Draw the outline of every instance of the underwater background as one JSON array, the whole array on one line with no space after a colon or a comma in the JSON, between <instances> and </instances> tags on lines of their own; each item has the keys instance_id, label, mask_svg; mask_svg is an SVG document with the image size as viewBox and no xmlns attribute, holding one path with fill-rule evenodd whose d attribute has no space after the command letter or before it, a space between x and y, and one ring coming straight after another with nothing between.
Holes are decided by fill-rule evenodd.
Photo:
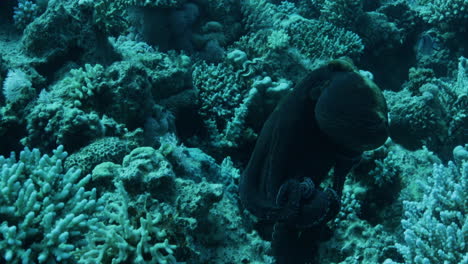
<instances>
[{"instance_id":1,"label":"underwater background","mask_svg":"<svg viewBox=\"0 0 468 264\"><path fill-rule=\"evenodd\" d=\"M321 241L316 263L428 263L468 264L468 0L304 0L300 1L250 0L0 0L0 263L275 263L270 254L270 238L258 233L257 220L239 203L238 184L264 122L280 100L310 71L332 59L347 57L382 89L388 104L391 136L381 148L364 152L361 162L347 177L339 216L328 224L333 231L331 238Z\"/></svg>"}]
</instances>

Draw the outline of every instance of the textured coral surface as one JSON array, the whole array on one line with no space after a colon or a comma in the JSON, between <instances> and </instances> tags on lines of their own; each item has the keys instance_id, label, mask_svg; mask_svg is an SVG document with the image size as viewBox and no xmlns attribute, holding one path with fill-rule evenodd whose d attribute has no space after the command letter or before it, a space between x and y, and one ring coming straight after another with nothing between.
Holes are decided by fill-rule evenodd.
<instances>
[{"instance_id":1,"label":"textured coral surface","mask_svg":"<svg viewBox=\"0 0 468 264\"><path fill-rule=\"evenodd\" d=\"M374 81L383 91L388 109L390 137L382 147L365 152L345 181L339 215L322 228L328 235L316 239L315 263L468 263L467 177L468 173L468 0L310 0L1 0L0 5L0 214L0 263L275 263L271 253L272 227L249 213L239 200L238 185L264 123L277 106L309 72L334 59L350 58L361 75ZM321 188L327 187L331 177L324 176Z\"/></svg>"}]
</instances>

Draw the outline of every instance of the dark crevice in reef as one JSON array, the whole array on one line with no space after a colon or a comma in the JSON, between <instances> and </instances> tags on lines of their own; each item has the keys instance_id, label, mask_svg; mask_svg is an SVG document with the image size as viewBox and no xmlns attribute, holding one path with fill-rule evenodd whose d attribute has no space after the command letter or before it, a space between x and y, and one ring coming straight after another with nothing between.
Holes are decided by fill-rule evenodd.
<instances>
[{"instance_id":1,"label":"dark crevice in reef","mask_svg":"<svg viewBox=\"0 0 468 264\"><path fill-rule=\"evenodd\" d=\"M48 83L50 83L57 78L61 78L61 76L56 76L57 72L60 72L60 69L64 67L67 63L74 62L78 62L84 51L82 48L74 46L70 48L66 54L57 56L51 58L46 62L42 64L37 65L35 68L39 74L45 77Z\"/></svg>"},{"instance_id":2,"label":"dark crevice in reef","mask_svg":"<svg viewBox=\"0 0 468 264\"><path fill-rule=\"evenodd\" d=\"M0 155L8 157L12 151L18 153L25 147L20 144L20 139L26 135L26 130L24 126L17 121L13 120L0 120L0 124L4 129L0 130L5 133L0 133L0 137L4 140L0 140Z\"/></svg>"},{"instance_id":3,"label":"dark crevice in reef","mask_svg":"<svg viewBox=\"0 0 468 264\"><path fill-rule=\"evenodd\" d=\"M397 91L408 78L408 69L414 65L416 61L414 52L410 43L396 49L383 51L377 55L373 55L372 52L367 52L360 61L361 67L364 69L370 69L374 77L374 81L384 90L388 90Z\"/></svg>"}]
</instances>

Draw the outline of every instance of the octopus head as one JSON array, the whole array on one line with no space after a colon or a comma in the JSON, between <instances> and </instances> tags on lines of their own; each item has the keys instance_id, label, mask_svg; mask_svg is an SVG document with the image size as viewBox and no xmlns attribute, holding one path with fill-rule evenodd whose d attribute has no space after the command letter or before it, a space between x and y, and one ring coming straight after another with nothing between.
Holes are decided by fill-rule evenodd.
<instances>
[{"instance_id":1,"label":"octopus head","mask_svg":"<svg viewBox=\"0 0 468 264\"><path fill-rule=\"evenodd\" d=\"M356 151L363 151L377 148L383 144L388 137L387 105L384 97L379 87L371 80L361 75L350 67L346 65L338 66L340 63L335 62L330 67L333 73L329 82L322 90L315 107L315 117L319 127L332 141L349 149Z\"/></svg>"}]
</instances>

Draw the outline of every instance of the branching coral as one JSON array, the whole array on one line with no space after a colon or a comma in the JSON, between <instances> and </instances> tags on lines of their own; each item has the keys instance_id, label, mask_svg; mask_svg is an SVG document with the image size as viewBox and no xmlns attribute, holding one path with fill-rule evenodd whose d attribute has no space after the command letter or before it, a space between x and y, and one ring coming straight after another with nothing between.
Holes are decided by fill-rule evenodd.
<instances>
[{"instance_id":1,"label":"branching coral","mask_svg":"<svg viewBox=\"0 0 468 264\"><path fill-rule=\"evenodd\" d=\"M27 116L27 124L26 126L28 133L27 137L23 138L22 142L27 145L38 146L49 149L56 145L63 145L70 150L74 150L95 138L103 136L105 128L102 124L102 120L96 112L87 113L77 108L64 106L61 100L53 102L39 103L31 109Z\"/></svg>"},{"instance_id":2,"label":"branching coral","mask_svg":"<svg viewBox=\"0 0 468 264\"><path fill-rule=\"evenodd\" d=\"M237 201L233 193L228 191L222 183L231 182L234 178L239 177L238 173L227 160L220 168L213 159L197 149L192 149L178 145L174 138L166 138L159 150L148 147L137 148L124 158L122 165L114 164L109 162L98 165L93 172L93 178L115 190L107 191L103 196L106 201L106 207L102 217L104 226L100 225L101 229L86 236L90 245L76 254L83 254L81 263L110 263L113 258L118 263L137 260L136 256L140 253L144 260L138 263L154 263L150 252L161 252L166 258L154 255L162 263L174 263L174 257L179 261L183 260L192 263L237 263L257 261L270 264L272 259L265 254L270 244L260 239L250 228L241 227L241 222L245 221L237 205ZM236 254L241 251L246 254Z\"/></svg>"},{"instance_id":3,"label":"branching coral","mask_svg":"<svg viewBox=\"0 0 468 264\"><path fill-rule=\"evenodd\" d=\"M11 263L75 263L72 252L79 247L84 245L84 234L90 230L98 220L94 214L101 208L96 198L96 190L87 190L83 187L92 179L90 175L82 177L80 171L76 169L64 170L62 164L67 154L61 146L54 151L53 156L42 156L38 149L21 151L18 160L13 155L8 158L0 157L1 172L0 177L0 226L0 261Z\"/></svg>"},{"instance_id":4,"label":"branching coral","mask_svg":"<svg viewBox=\"0 0 468 264\"><path fill-rule=\"evenodd\" d=\"M348 179L345 184L342 200L341 210L332 225L334 229L335 234L332 239L322 244L320 250L321 261L325 263L344 263L348 264L369 263L381 263L383 259L389 256L394 249L391 248L395 242L395 236L388 232L384 225L372 225L362 217L362 206L365 202L364 200L367 189L361 184Z\"/></svg>"},{"instance_id":5,"label":"branching coral","mask_svg":"<svg viewBox=\"0 0 468 264\"><path fill-rule=\"evenodd\" d=\"M466 31L466 27L468 22L468 2L464 0L421 0L421 5L416 7L420 14L422 18L426 21L439 27L447 29L447 27L455 31Z\"/></svg>"},{"instance_id":6,"label":"branching coral","mask_svg":"<svg viewBox=\"0 0 468 264\"><path fill-rule=\"evenodd\" d=\"M145 207L148 197L143 196L135 203L130 200L127 193L120 182L117 186L117 193L107 193L101 198L106 204L103 213L102 221L97 224L95 229L86 236L87 245L74 253L79 257L78 263L125 263L129 262L141 264L168 264L177 263L173 255L174 250L176 246L169 243L165 231L161 226L162 215L156 210L150 211ZM132 215L130 211L136 211Z\"/></svg>"},{"instance_id":7,"label":"branching coral","mask_svg":"<svg viewBox=\"0 0 468 264\"><path fill-rule=\"evenodd\" d=\"M348 56L353 57L358 55L363 51L364 47L361 40L357 34L343 29L327 21L321 21L305 18L297 14L297 11L293 4L277 6L266 1L253 1L247 0L242 8L244 16L244 25L252 32L256 32L249 38L256 38L257 41L251 44L257 46L257 49L271 45L271 34L275 34L279 36L279 32L282 32L281 37L282 41L289 40L290 47L296 48L306 57L311 60L318 59L336 58L342 56ZM258 41L262 39L258 34L268 34L268 37L263 38L266 43L259 45ZM271 33L268 29L272 29Z\"/></svg>"},{"instance_id":8,"label":"branching coral","mask_svg":"<svg viewBox=\"0 0 468 264\"><path fill-rule=\"evenodd\" d=\"M234 67L226 64L210 65L201 62L195 69L193 73L194 85L198 90L202 105L201 104L200 113L204 120L211 138L214 143L221 147L232 147L237 145L243 137L247 136L245 129L245 120L251 104L256 95L256 90L247 88L247 81L236 73Z\"/></svg>"},{"instance_id":9,"label":"branching coral","mask_svg":"<svg viewBox=\"0 0 468 264\"><path fill-rule=\"evenodd\" d=\"M20 29L22 30L37 17L38 13L38 7L35 1L23 0L19 0L17 5L14 9L14 14L13 18L16 26Z\"/></svg>"},{"instance_id":10,"label":"branching coral","mask_svg":"<svg viewBox=\"0 0 468 264\"><path fill-rule=\"evenodd\" d=\"M335 26L330 23L307 19L297 16L292 16L284 22L285 29L291 37L291 44L309 59L315 58L322 59L336 58L343 56L356 57L365 49L359 36L354 33Z\"/></svg>"},{"instance_id":11,"label":"branching coral","mask_svg":"<svg viewBox=\"0 0 468 264\"><path fill-rule=\"evenodd\" d=\"M336 26L347 28L351 28L357 25L356 23L360 16L364 14L362 7L362 0L325 0L321 6L321 19L328 22L332 23Z\"/></svg>"},{"instance_id":12,"label":"branching coral","mask_svg":"<svg viewBox=\"0 0 468 264\"><path fill-rule=\"evenodd\" d=\"M446 79L434 77L434 72L429 69L422 68L418 69L410 69L410 81L405 85L405 89L395 93L388 91L385 92L390 111L392 138L397 142L411 149L424 144L431 150L439 153L443 159L448 160L453 147L466 142L466 136L465 131L468 130L468 97L466 91L466 86L468 73L466 65L466 59L462 57L459 60L458 70L453 81Z\"/></svg>"},{"instance_id":13,"label":"branching coral","mask_svg":"<svg viewBox=\"0 0 468 264\"><path fill-rule=\"evenodd\" d=\"M405 215L402 221L402 225L404 229L404 243L397 244L398 251L402 254L406 263L414 263L418 264L433 263L468 263L467 246L466 242L468 238L466 231L468 227L468 220L467 215L468 208L466 191L468 187L468 162L465 162L458 167L454 163L449 162L448 166L438 165L434 165L433 174L427 180L427 182L421 182L421 188L423 189L424 195L420 201L405 201L404 204ZM391 260L384 263L394 263Z\"/></svg>"}]
</instances>

